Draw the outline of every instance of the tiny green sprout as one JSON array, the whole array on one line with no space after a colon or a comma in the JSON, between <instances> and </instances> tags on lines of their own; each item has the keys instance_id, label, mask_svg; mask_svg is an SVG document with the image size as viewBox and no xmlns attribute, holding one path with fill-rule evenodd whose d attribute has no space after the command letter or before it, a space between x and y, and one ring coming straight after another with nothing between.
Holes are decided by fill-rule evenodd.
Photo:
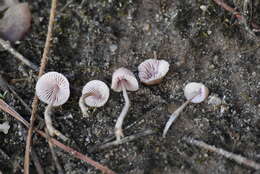
<instances>
[{"instance_id":1,"label":"tiny green sprout","mask_svg":"<svg viewBox=\"0 0 260 174\"><path fill-rule=\"evenodd\" d=\"M4 93L0 93L0 98L4 100L8 92L9 91L4 91Z\"/></svg>"}]
</instances>

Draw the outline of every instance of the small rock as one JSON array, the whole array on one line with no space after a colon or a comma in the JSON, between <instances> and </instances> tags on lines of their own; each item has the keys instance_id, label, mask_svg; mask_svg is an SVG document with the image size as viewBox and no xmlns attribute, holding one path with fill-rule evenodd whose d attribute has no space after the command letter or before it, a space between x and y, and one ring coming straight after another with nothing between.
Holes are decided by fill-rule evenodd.
<instances>
[{"instance_id":1,"label":"small rock","mask_svg":"<svg viewBox=\"0 0 260 174\"><path fill-rule=\"evenodd\" d=\"M213 105L215 107L216 107L222 104L222 100L216 95L210 95L208 100L208 104Z\"/></svg>"},{"instance_id":2,"label":"small rock","mask_svg":"<svg viewBox=\"0 0 260 174\"><path fill-rule=\"evenodd\" d=\"M109 48L110 48L110 50L114 55L115 52L118 48L118 46L114 44L111 44Z\"/></svg>"},{"instance_id":3,"label":"small rock","mask_svg":"<svg viewBox=\"0 0 260 174\"><path fill-rule=\"evenodd\" d=\"M10 127L9 122L7 121L2 124L0 124L0 132L2 132L6 134L7 134Z\"/></svg>"},{"instance_id":4,"label":"small rock","mask_svg":"<svg viewBox=\"0 0 260 174\"><path fill-rule=\"evenodd\" d=\"M205 5L201 5L200 8L203 12L207 11L208 7Z\"/></svg>"}]
</instances>

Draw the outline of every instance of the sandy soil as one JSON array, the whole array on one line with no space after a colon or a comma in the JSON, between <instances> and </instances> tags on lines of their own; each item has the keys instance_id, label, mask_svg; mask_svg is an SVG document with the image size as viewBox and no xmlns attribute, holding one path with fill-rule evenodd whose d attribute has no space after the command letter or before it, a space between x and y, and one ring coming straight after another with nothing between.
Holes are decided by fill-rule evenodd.
<instances>
[{"instance_id":1,"label":"sandy soil","mask_svg":"<svg viewBox=\"0 0 260 174\"><path fill-rule=\"evenodd\" d=\"M217 6L213 1L199 0L116 0L89 0L83 3L79 0L66 1L59 0L52 46L46 71L56 71L64 74L69 80L71 84L71 97L65 105L56 109L53 116L54 126L72 140L66 144L89 156L119 173L130 174L160 174L185 173L238 174L255 173L251 169L220 156L187 144L181 139L187 135L192 137L260 162L260 122L259 115L260 105L259 101L260 87L260 53L258 36L253 37L245 29L230 13ZM123 66L129 68L137 75L137 67L142 61L153 57L155 51L160 59L167 60L170 64L170 70L161 84L150 87L140 84L140 89L136 92L128 92L132 105L124 123L124 127L134 124L124 132L127 136L149 129L155 130L155 134L143 137L125 144L93 152L88 150L103 142L113 134L113 129L117 118L124 104L122 93L111 92L110 100L103 108L91 109L89 118L83 118L78 105L78 100L81 94L81 90L85 83L96 78L103 81L110 86L112 73L116 69ZM47 30L50 2L43 0L33 1L29 1L33 16L32 30L27 37L18 44L14 44L15 48L34 63L39 64L44 45ZM8 120L11 126L8 134L0 133L0 148L11 158L7 160L0 155L0 170L4 173L22 173L25 144L24 135L24 130L18 121L1 112L0 117L1 123ZM32 102L37 77L37 73L23 65L6 51L1 50L0 55L1 74L6 78L28 105ZM171 128L168 133L167 138L163 139L161 135L165 124L170 114L186 100L183 94L183 88L187 83L193 81L202 82L210 89L210 95L208 100L200 104L190 104ZM60 161L66 173L71 174L87 173L92 174L100 173L91 166L56 148ZM38 155L46 173L56 173L47 142L36 134L33 139L33 148ZM30 115L21 104L10 92L3 99L28 120ZM252 5L252 18L259 22L260 10L260 5L255 1ZM230 1L226 1L232 7L236 6L240 10L243 4L239 1ZM220 105L213 105L209 102L212 97L218 97L221 101ZM38 115L42 118L45 104L40 103ZM35 173L35 166L31 164L31 173ZM206 11L201 10L201 6L206 6ZM14 83L14 79L20 79Z\"/></svg>"}]
</instances>

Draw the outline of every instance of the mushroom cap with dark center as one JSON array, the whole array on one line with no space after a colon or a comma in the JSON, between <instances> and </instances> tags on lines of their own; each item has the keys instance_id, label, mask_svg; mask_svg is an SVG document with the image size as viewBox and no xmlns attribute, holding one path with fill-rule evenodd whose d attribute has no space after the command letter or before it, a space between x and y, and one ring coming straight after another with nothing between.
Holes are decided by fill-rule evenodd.
<instances>
[{"instance_id":1,"label":"mushroom cap with dark center","mask_svg":"<svg viewBox=\"0 0 260 174\"><path fill-rule=\"evenodd\" d=\"M127 69L122 67L122 68L117 69L113 74L112 78L112 82L111 87L114 91L119 92L121 92L123 89L124 88L129 91L135 91L139 89L138 81L137 80L135 76L131 71Z\"/></svg>"},{"instance_id":2,"label":"mushroom cap with dark center","mask_svg":"<svg viewBox=\"0 0 260 174\"><path fill-rule=\"evenodd\" d=\"M149 59L147 60L146 60L139 65L138 68L139 73L138 74L140 81L147 85L152 85L160 83L163 78L167 73L169 70L169 64L168 62L164 60L153 59Z\"/></svg>"},{"instance_id":3,"label":"mushroom cap with dark center","mask_svg":"<svg viewBox=\"0 0 260 174\"><path fill-rule=\"evenodd\" d=\"M83 95L87 93L89 93L91 94L84 99L85 104L91 107L100 107L104 105L107 101L109 97L109 89L107 85L103 82L99 80L93 80L89 82L83 87L82 94Z\"/></svg>"},{"instance_id":4,"label":"mushroom cap with dark center","mask_svg":"<svg viewBox=\"0 0 260 174\"><path fill-rule=\"evenodd\" d=\"M192 99L190 98L194 98L190 101L193 103L200 103L204 101L208 96L209 91L207 87L204 84L195 82L190 82L192 83L188 83L185 87L184 90L184 94L187 100ZM194 93L195 95L198 91L199 94L198 95L194 97Z\"/></svg>"},{"instance_id":5,"label":"mushroom cap with dark center","mask_svg":"<svg viewBox=\"0 0 260 174\"><path fill-rule=\"evenodd\" d=\"M70 95L69 83L66 77L63 75L57 72L49 72L41 76L37 82L36 87L36 94L39 98L42 101L48 104L51 104L51 102L53 106L58 106L64 104L68 99Z\"/></svg>"}]
</instances>

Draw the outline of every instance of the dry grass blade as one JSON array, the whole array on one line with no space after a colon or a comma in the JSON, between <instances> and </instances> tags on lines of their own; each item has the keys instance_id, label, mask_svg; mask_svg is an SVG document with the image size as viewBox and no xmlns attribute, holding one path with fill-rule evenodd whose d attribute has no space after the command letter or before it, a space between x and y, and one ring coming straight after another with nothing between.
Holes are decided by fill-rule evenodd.
<instances>
[{"instance_id":1,"label":"dry grass blade","mask_svg":"<svg viewBox=\"0 0 260 174\"><path fill-rule=\"evenodd\" d=\"M8 113L21 122L27 127L29 127L29 123L21 116L7 104L1 99L0 100L0 109L6 112L7 113Z\"/></svg>"},{"instance_id":2,"label":"dry grass blade","mask_svg":"<svg viewBox=\"0 0 260 174\"><path fill-rule=\"evenodd\" d=\"M40 70L39 69L39 67L31 62L27 59L21 54L18 52L13 48L12 47L9 42L10 41L6 41L0 38L0 43L5 50L6 50L13 55L18 59L24 63L26 65L36 71Z\"/></svg>"},{"instance_id":3,"label":"dry grass blade","mask_svg":"<svg viewBox=\"0 0 260 174\"><path fill-rule=\"evenodd\" d=\"M52 33L54 22L56 10L57 2L57 0L52 0L51 8L50 13L50 17L48 27L48 31L45 44L43 55L41 59L41 64L38 76L39 78L44 72L45 68L47 64L48 58L47 56L49 52L50 46L50 42L52 37ZM32 111L30 121L30 125L26 141L26 145L24 163L24 172L25 174L29 174L29 173L30 153L32 133L33 132L34 122L36 118L37 107L39 102L39 100L37 96L35 95L33 100L32 107Z\"/></svg>"},{"instance_id":4,"label":"dry grass blade","mask_svg":"<svg viewBox=\"0 0 260 174\"><path fill-rule=\"evenodd\" d=\"M50 139L51 138L48 132L47 128L46 127L45 132L47 136L47 139L49 146L52 156L53 159L55 164L58 171L58 174L64 174L64 173L60 164L57 156L52 143Z\"/></svg>"},{"instance_id":5,"label":"dry grass blade","mask_svg":"<svg viewBox=\"0 0 260 174\"><path fill-rule=\"evenodd\" d=\"M203 142L204 141L199 141L192 138L184 138L184 142L185 141L189 144L194 145L212 152L214 152L223 156L229 159L233 160L238 163L252 168L258 170L260 169L260 164L255 162L255 161L250 160L240 155L239 155L232 153L220 148L216 148L215 146L209 145Z\"/></svg>"},{"instance_id":6,"label":"dry grass blade","mask_svg":"<svg viewBox=\"0 0 260 174\"><path fill-rule=\"evenodd\" d=\"M102 173L111 174L116 174L115 172L97 162L93 160L87 156L63 144L57 140L53 138L49 138L52 143L65 151L69 153L76 158L80 159L86 162L102 172ZM30 124L18 113L7 104L1 99L0 100L0 109L8 113L15 118L20 121L28 128L29 128ZM35 129L34 130L43 137L47 139L47 135L42 131Z\"/></svg>"}]
</instances>

